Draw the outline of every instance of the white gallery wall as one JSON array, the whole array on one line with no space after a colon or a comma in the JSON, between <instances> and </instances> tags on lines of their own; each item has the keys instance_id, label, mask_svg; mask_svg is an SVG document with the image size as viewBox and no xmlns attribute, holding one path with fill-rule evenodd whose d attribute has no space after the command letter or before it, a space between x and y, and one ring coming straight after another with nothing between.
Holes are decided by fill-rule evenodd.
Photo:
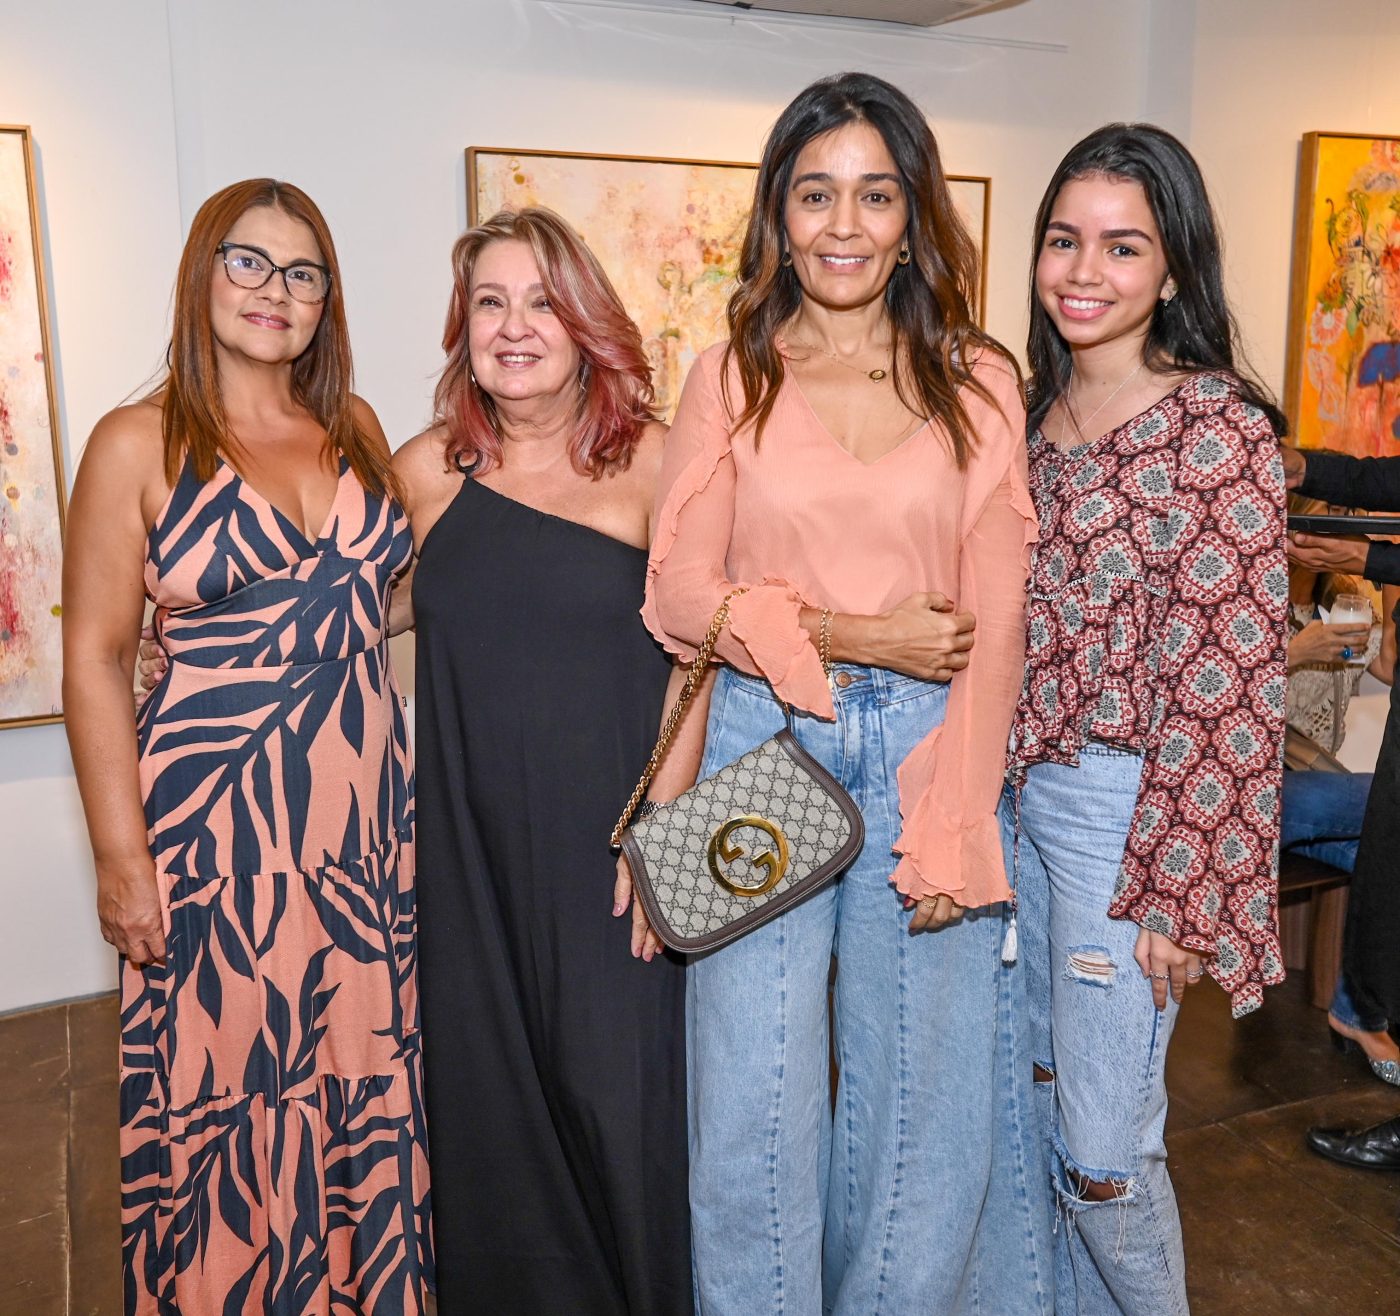
<instances>
[{"instance_id":1,"label":"white gallery wall","mask_svg":"<svg viewBox=\"0 0 1400 1316\"><path fill-rule=\"evenodd\" d=\"M181 239L166 21L164 4L22 4L5 2L0 9L0 123L32 126L45 246L61 428L66 442L70 484L74 455L97 419L149 378L161 360L169 300ZM0 729L0 906L4 912L0 949L0 1010L102 990L116 978L112 951L99 938L93 908L94 873L62 726Z\"/></svg>"},{"instance_id":2,"label":"white gallery wall","mask_svg":"<svg viewBox=\"0 0 1400 1316\"><path fill-rule=\"evenodd\" d=\"M1083 133L1107 120L1151 117L1186 136L1202 154L1226 215L1239 295L1261 367L1279 382L1296 137L1310 127L1400 131L1400 105L1371 104L1365 82L1334 75L1313 117L1280 114L1277 99L1330 36L1329 8L1295 0L1238 0L1197 8L1195 0L1030 0L936 31L737 13L686 0L243 0L0 0L0 122L31 124L38 149L64 432L71 466L97 417L147 380L161 355L178 246L197 205L212 191L239 178L267 173L296 181L319 201L335 234L343 267L360 392L374 404L395 444L427 422L449 282L448 249L466 221L464 148L478 145L753 160L780 106L813 78L851 67L878 73L908 90L931 116L949 171L992 176L989 328L1013 347L1024 341L1029 222L1053 163ZM61 726L0 731L0 890L11 931L0 957L0 1011L109 988L115 969L92 916L92 872ZM1368 49L1400 66L1400 8L1390 0L1356 0ZM1290 64L1260 57L1260 38L1292 51ZM1261 225L1249 199L1285 194ZM1248 186L1226 186L1221 171L1248 167ZM1244 121L1237 111L1236 94L1259 98Z\"/></svg>"}]
</instances>

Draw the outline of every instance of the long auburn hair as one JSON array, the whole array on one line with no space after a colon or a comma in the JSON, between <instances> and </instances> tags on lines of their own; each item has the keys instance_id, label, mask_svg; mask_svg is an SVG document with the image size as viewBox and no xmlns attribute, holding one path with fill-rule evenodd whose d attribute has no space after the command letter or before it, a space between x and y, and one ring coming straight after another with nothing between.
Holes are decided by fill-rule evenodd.
<instances>
[{"instance_id":1,"label":"long auburn hair","mask_svg":"<svg viewBox=\"0 0 1400 1316\"><path fill-rule=\"evenodd\" d=\"M452 259L454 284L442 341L447 360L435 392L435 423L447 426L446 460L487 472L501 462L503 451L495 402L476 382L470 363L469 322L473 271L482 251L494 241L523 241L534 255L551 308L581 355L577 423L569 445L571 463L578 472L599 479L610 467L625 469L646 425L656 419L651 371L638 330L596 258L575 230L556 213L541 206L502 211L462 235L453 246Z\"/></svg>"},{"instance_id":2,"label":"long auburn hair","mask_svg":"<svg viewBox=\"0 0 1400 1316\"><path fill-rule=\"evenodd\" d=\"M780 115L765 144L740 262L739 286L728 305L729 338L722 377L728 407L729 361L736 362L744 400L735 429L752 423L757 443L775 404L786 370L775 340L780 328L797 312L804 292L792 267L783 265L785 205L798 154L811 140L851 123L868 123L878 131L897 166L910 214L905 238L911 259L895 268L884 295L893 335L893 382L903 405L945 428L958 468L964 468L977 441L959 391L966 386L990 402L991 392L972 374L978 356L992 352L1020 376L1011 357L975 323L971 307L978 283L976 250L957 214L943 173L936 141L922 112L906 94L879 78L864 73L843 73L822 79L803 90Z\"/></svg>"},{"instance_id":3,"label":"long auburn hair","mask_svg":"<svg viewBox=\"0 0 1400 1316\"><path fill-rule=\"evenodd\" d=\"M1135 182L1142 187L1162 241L1168 271L1178 289L1171 301L1158 300L1149 327L1143 358L1150 370L1221 371L1235 375L1243 400L1264 412L1280 437L1287 433L1287 420L1246 363L1224 288L1222 245L1205 181L1193 156L1177 138L1156 125L1113 123L1096 130L1071 148L1054 173L1038 209L1034 225L1028 351L1033 393L1030 422L1032 430L1069 385L1072 353L1037 296L1034 275L1057 198L1067 182L1096 177Z\"/></svg>"},{"instance_id":4,"label":"long auburn hair","mask_svg":"<svg viewBox=\"0 0 1400 1316\"><path fill-rule=\"evenodd\" d=\"M313 340L292 365L292 395L325 430L328 450L343 455L363 487L376 495L397 490L387 459L356 422L352 397L352 360L337 257L328 226L318 207L304 191L286 182L261 177L229 185L206 200L196 214L180 260L175 291L172 333L167 353L168 374L150 396L161 405L166 480L173 485L187 456L199 481L211 479L221 456L235 466L239 445L228 426L220 390L209 306L211 278L220 277L218 246L243 214L256 207L271 207L311 228L332 278Z\"/></svg>"}]
</instances>

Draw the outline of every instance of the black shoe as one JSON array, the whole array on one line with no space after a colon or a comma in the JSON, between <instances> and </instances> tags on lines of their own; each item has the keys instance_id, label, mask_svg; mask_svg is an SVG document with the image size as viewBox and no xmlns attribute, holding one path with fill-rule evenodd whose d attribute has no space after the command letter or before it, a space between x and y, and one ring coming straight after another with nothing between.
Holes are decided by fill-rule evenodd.
<instances>
[{"instance_id":1,"label":"black shoe","mask_svg":"<svg viewBox=\"0 0 1400 1316\"><path fill-rule=\"evenodd\" d=\"M1400 1171L1400 1117L1354 1133L1338 1129L1309 1128L1306 1137L1307 1145L1315 1152L1335 1162L1359 1168Z\"/></svg>"}]
</instances>

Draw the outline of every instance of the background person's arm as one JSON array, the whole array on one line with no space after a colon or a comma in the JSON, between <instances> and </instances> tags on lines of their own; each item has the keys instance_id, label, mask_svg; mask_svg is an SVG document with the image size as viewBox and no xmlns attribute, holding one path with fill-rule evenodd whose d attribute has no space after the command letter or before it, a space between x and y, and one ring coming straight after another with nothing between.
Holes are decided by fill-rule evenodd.
<instances>
[{"instance_id":1,"label":"background person's arm","mask_svg":"<svg viewBox=\"0 0 1400 1316\"><path fill-rule=\"evenodd\" d=\"M1400 602L1400 585L1386 585L1382 594L1382 640L1379 652L1368 668L1369 672L1377 679L1388 685L1393 684L1397 654L1397 644L1395 611Z\"/></svg>"},{"instance_id":2,"label":"background person's arm","mask_svg":"<svg viewBox=\"0 0 1400 1316\"><path fill-rule=\"evenodd\" d=\"M1400 457L1384 458L1359 458L1332 452L1310 450L1301 453L1304 460L1303 480L1295 487L1305 496L1320 499L1334 506L1355 508L1375 512L1400 512Z\"/></svg>"}]
</instances>

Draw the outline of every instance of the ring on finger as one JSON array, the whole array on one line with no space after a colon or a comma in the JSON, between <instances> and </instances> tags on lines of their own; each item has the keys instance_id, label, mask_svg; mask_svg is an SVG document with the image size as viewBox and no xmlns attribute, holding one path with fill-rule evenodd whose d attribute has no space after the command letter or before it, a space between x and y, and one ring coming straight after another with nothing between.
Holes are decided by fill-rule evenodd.
<instances>
[{"instance_id":1,"label":"ring on finger","mask_svg":"<svg viewBox=\"0 0 1400 1316\"><path fill-rule=\"evenodd\" d=\"M1171 978L1169 973L1151 973L1149 978L1159 981L1167 981Z\"/></svg>"},{"instance_id":2,"label":"ring on finger","mask_svg":"<svg viewBox=\"0 0 1400 1316\"><path fill-rule=\"evenodd\" d=\"M1200 980L1204 975L1204 969L1193 972L1188 970L1185 976L1188 982L1192 982Z\"/></svg>"}]
</instances>

